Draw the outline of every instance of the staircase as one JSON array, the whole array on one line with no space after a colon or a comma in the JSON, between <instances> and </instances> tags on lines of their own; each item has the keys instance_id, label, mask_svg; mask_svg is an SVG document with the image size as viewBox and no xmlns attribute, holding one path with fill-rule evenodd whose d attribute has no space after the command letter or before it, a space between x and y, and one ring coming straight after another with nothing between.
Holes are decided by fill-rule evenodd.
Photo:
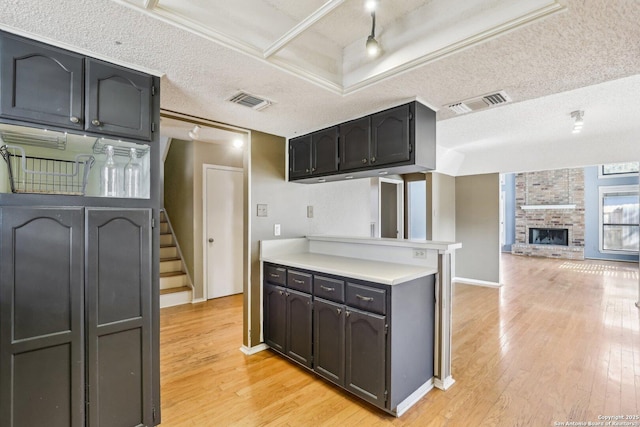
<instances>
[{"instance_id":1,"label":"staircase","mask_svg":"<svg viewBox=\"0 0 640 427\"><path fill-rule=\"evenodd\" d=\"M190 279L186 272L183 261L169 222L164 211L161 211L160 234L160 308L189 303L192 301L192 288Z\"/></svg>"}]
</instances>

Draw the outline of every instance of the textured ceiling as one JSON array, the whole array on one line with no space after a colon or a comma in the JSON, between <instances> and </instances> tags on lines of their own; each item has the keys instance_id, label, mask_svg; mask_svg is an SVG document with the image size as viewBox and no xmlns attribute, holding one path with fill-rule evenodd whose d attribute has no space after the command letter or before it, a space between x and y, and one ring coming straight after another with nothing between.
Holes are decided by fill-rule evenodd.
<instances>
[{"instance_id":1,"label":"textured ceiling","mask_svg":"<svg viewBox=\"0 0 640 427\"><path fill-rule=\"evenodd\" d=\"M276 54L282 56L283 63L271 62L245 43L235 47L236 38L221 42L223 35L178 25L169 19L117 1L93 0L3 0L0 4L0 28L133 67L162 73L161 108L287 137L321 128L417 98L434 107L503 89L512 97L514 103L457 117L445 108L438 111L438 170L455 175L508 170L489 155L495 147L523 158L513 170L539 167L535 160L545 161L536 148L567 141L568 147L600 138L600 143L611 148L604 153L606 160L640 159L637 141L640 129L637 119L632 120L633 131L619 129L619 121L603 119L639 113L640 96L629 96L632 89L638 93L637 76L640 72L640 2L635 0L558 0L561 11L373 83L344 95L339 84L331 89L307 70L287 70L286 55L322 74L336 50L349 49L348 33L367 34L369 21L365 14L366 29L354 29L360 20L353 18L353 28L335 28L330 21L335 16L338 20L355 13L362 1L346 0ZM204 7L217 2L200 0L170 0L175 4L201 5L203 15L225 16L223 28L240 27L263 38L261 50L319 7L324 1L254 0L233 1L252 13L235 15L223 4L215 9ZM272 106L260 112L225 101L239 89L274 101ZM563 130L571 110L585 109L585 132L577 136ZM410 19L406 12L425 2L409 0L381 0L386 7L397 6L399 19ZM327 58L304 48L305 37L314 42L326 30L336 33L321 39ZM568 156L559 163L598 163L603 157ZM256 12L263 8L277 12L273 22ZM394 22L385 22L380 11L380 27L392 28ZM335 73L341 73L343 64L336 64ZM602 89L608 85L616 90L610 93Z\"/></svg>"}]
</instances>

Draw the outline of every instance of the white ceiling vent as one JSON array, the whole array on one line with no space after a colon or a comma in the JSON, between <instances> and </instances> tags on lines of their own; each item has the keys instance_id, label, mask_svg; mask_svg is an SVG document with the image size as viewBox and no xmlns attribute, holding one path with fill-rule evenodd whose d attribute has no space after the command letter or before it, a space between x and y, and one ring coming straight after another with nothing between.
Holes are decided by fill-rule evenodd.
<instances>
[{"instance_id":1,"label":"white ceiling vent","mask_svg":"<svg viewBox=\"0 0 640 427\"><path fill-rule=\"evenodd\" d=\"M239 104L259 111L264 109L273 104L268 100L249 94L245 92L240 92L228 99L231 102Z\"/></svg>"},{"instance_id":2,"label":"white ceiling vent","mask_svg":"<svg viewBox=\"0 0 640 427\"><path fill-rule=\"evenodd\" d=\"M498 92L492 93L450 104L449 103L446 107L457 114L464 114L470 112L477 111L492 107L506 103L511 102L511 98L507 95L505 91L500 91Z\"/></svg>"}]
</instances>

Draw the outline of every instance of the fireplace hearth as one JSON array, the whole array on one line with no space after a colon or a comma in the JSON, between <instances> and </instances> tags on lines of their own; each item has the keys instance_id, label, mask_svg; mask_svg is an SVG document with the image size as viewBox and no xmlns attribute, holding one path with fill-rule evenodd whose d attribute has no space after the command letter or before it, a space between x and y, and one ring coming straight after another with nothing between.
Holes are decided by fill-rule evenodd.
<instances>
[{"instance_id":1,"label":"fireplace hearth","mask_svg":"<svg viewBox=\"0 0 640 427\"><path fill-rule=\"evenodd\" d=\"M529 228L529 244L546 245L568 246L568 229L556 228L533 228Z\"/></svg>"}]
</instances>

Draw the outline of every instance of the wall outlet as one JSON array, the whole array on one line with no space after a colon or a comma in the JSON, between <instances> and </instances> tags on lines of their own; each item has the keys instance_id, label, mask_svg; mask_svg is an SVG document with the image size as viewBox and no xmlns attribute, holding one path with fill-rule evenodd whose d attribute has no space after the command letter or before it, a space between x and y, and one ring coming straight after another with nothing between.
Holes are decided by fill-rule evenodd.
<instances>
[{"instance_id":1,"label":"wall outlet","mask_svg":"<svg viewBox=\"0 0 640 427\"><path fill-rule=\"evenodd\" d=\"M257 207L257 216L260 217L267 217L268 215L268 208L267 204L258 204Z\"/></svg>"},{"instance_id":2,"label":"wall outlet","mask_svg":"<svg viewBox=\"0 0 640 427\"><path fill-rule=\"evenodd\" d=\"M307 206L307 218L313 218L313 207L314 206L311 205Z\"/></svg>"},{"instance_id":3,"label":"wall outlet","mask_svg":"<svg viewBox=\"0 0 640 427\"><path fill-rule=\"evenodd\" d=\"M425 249L413 249L413 258L426 259L427 257L427 250Z\"/></svg>"},{"instance_id":4,"label":"wall outlet","mask_svg":"<svg viewBox=\"0 0 640 427\"><path fill-rule=\"evenodd\" d=\"M279 224L275 224L274 227L274 236L280 236L281 234L281 225Z\"/></svg>"}]
</instances>

